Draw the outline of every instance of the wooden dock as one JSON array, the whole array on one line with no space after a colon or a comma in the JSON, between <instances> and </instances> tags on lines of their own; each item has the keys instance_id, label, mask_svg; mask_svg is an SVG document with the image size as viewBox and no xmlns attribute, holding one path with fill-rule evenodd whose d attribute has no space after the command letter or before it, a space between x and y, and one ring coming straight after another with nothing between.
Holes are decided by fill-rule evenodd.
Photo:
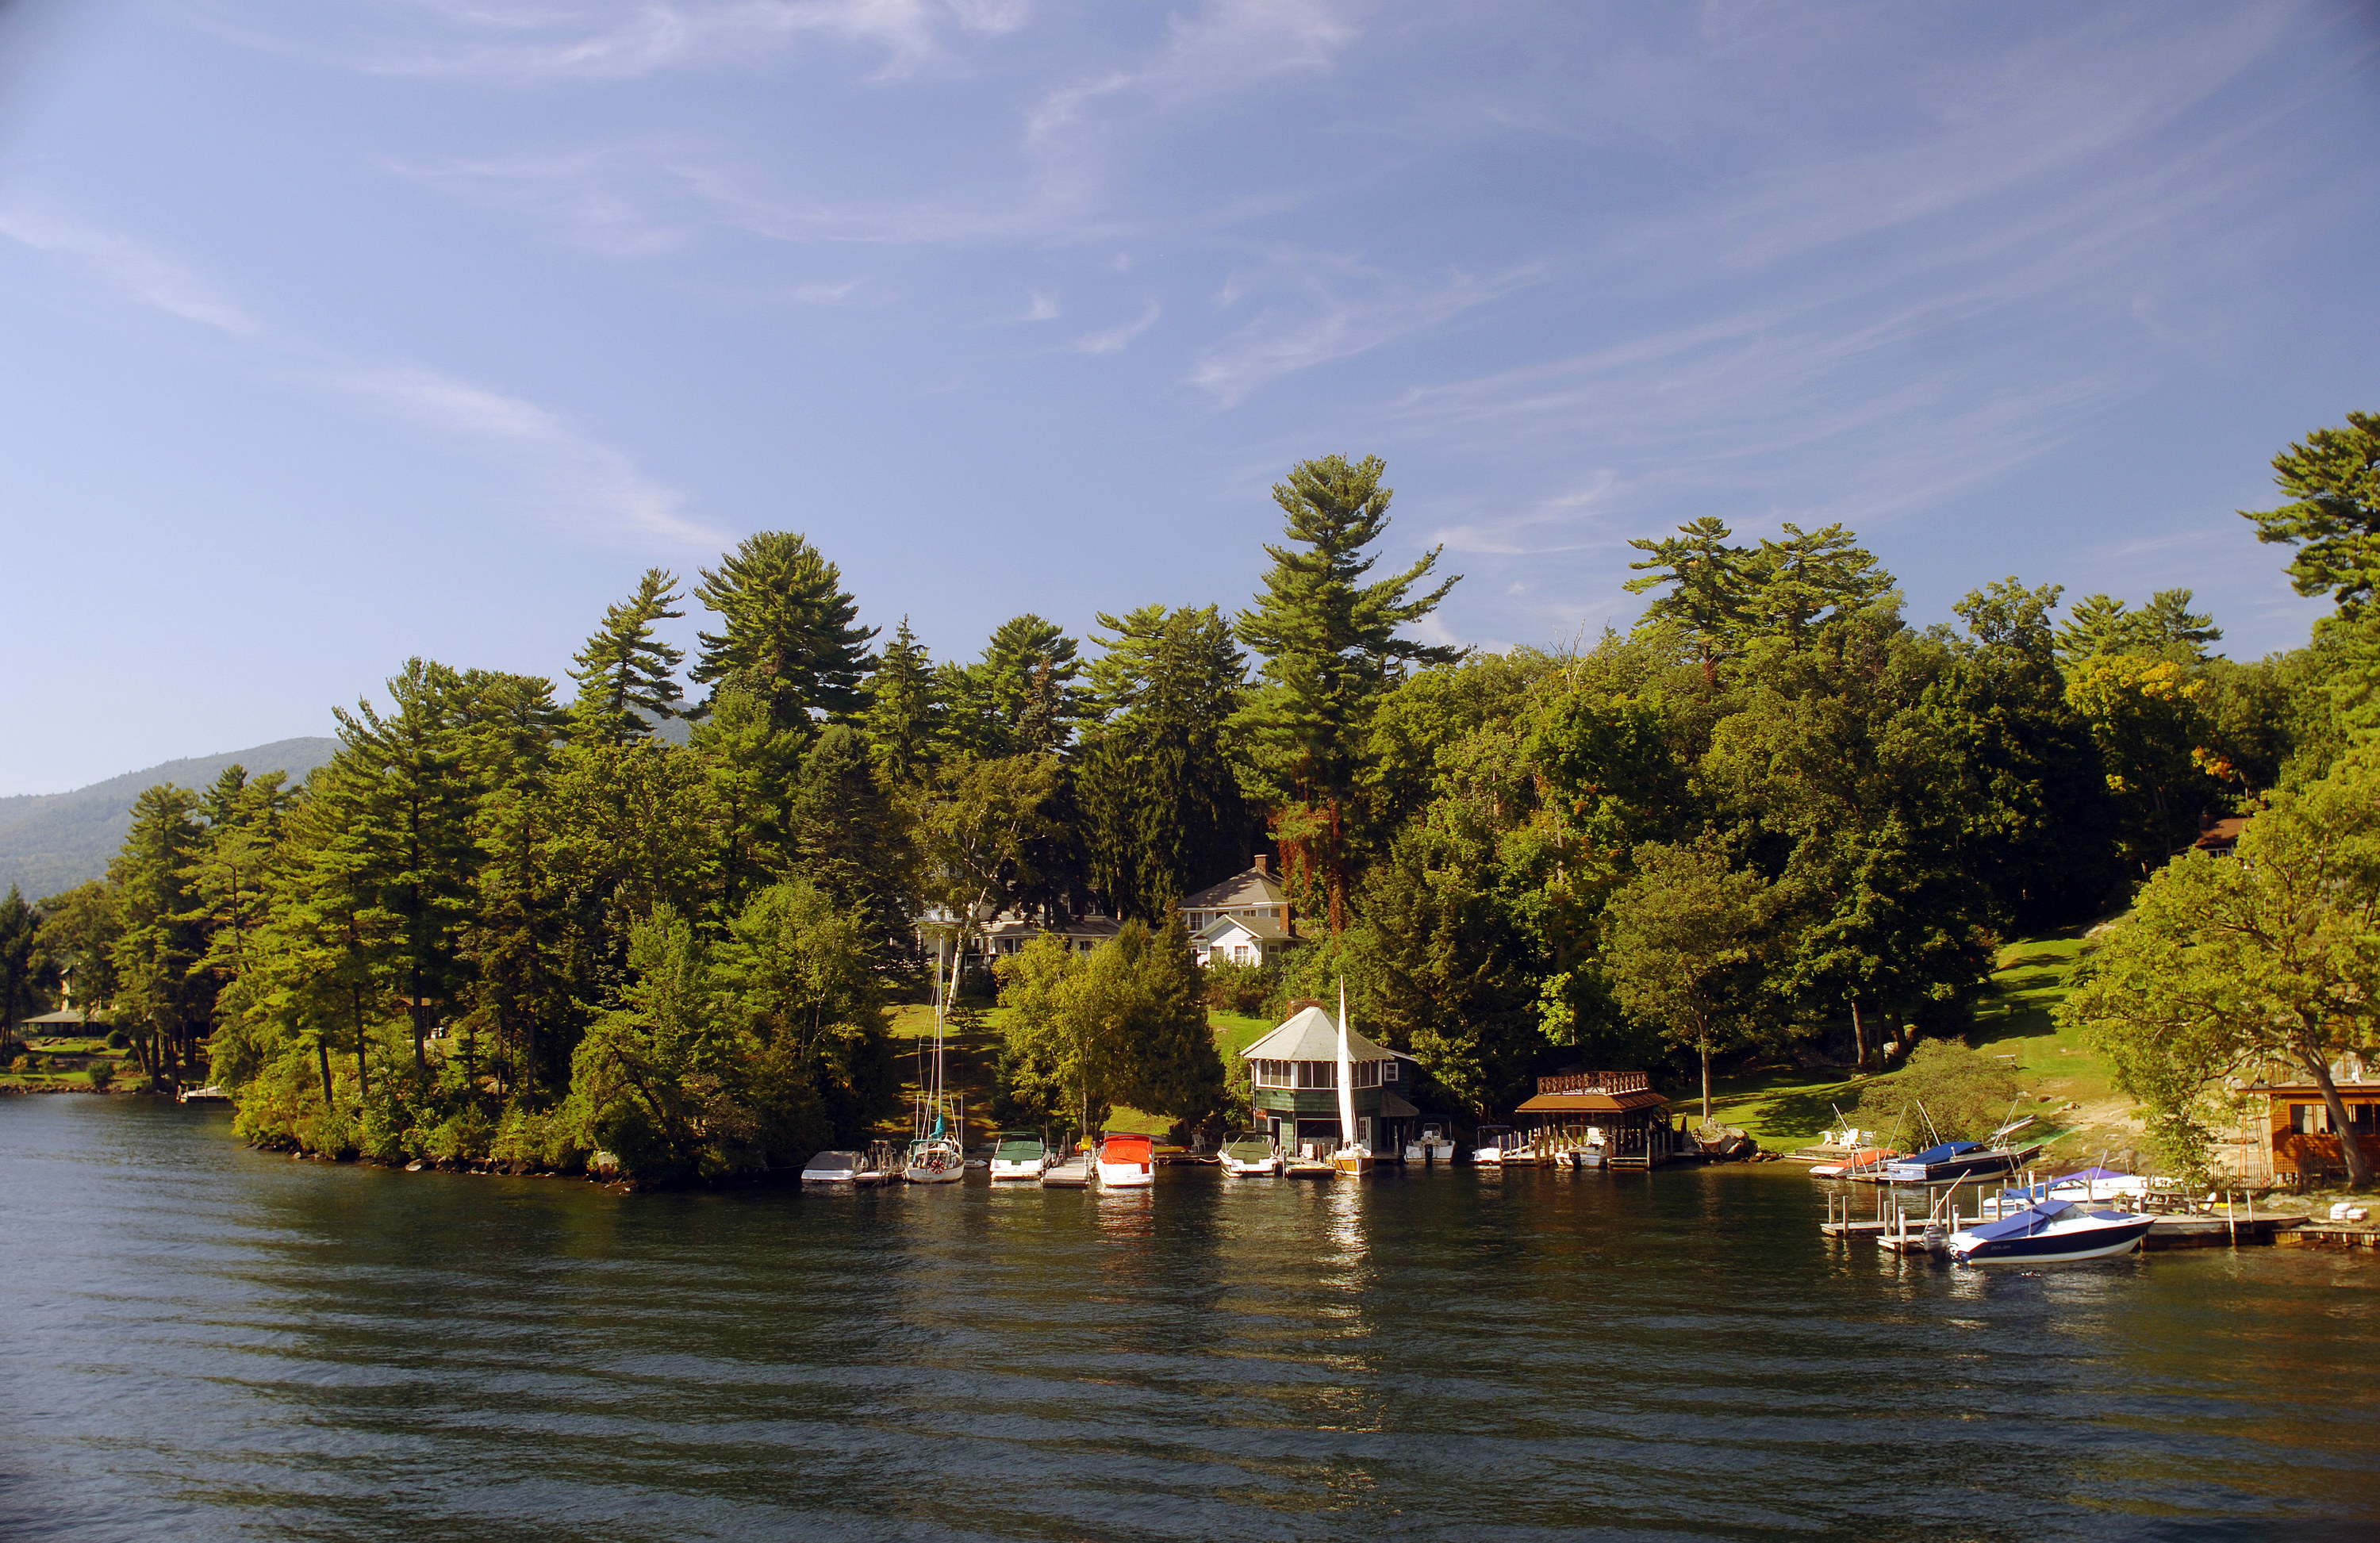
<instances>
[{"instance_id":1,"label":"wooden dock","mask_svg":"<svg viewBox=\"0 0 2380 1543\"><path fill-rule=\"evenodd\" d=\"M1087 1155L1078 1155L1067 1160L1054 1164L1043 1172L1039 1182L1045 1187L1087 1187L1090 1182L1090 1158Z\"/></svg>"}]
</instances>

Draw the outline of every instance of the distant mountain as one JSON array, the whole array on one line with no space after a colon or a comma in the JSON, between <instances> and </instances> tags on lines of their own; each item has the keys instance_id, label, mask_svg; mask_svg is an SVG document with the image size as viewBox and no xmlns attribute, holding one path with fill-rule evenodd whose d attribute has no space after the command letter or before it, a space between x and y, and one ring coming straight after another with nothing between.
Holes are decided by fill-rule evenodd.
<instances>
[{"instance_id":1,"label":"distant mountain","mask_svg":"<svg viewBox=\"0 0 2380 1543\"><path fill-rule=\"evenodd\" d=\"M30 901L41 899L102 876L129 830L131 807L146 788L165 782L202 791L227 767L238 763L253 775L277 770L287 772L293 783L329 760L339 746L336 738L303 736L219 755L170 761L67 793L0 797L0 894L14 883Z\"/></svg>"}]
</instances>

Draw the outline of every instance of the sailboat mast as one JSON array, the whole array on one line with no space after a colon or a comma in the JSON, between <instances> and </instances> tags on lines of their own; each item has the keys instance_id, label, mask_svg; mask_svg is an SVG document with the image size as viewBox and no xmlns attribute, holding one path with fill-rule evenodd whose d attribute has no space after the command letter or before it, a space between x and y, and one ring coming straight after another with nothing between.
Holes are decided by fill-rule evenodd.
<instances>
[{"instance_id":1,"label":"sailboat mast","mask_svg":"<svg viewBox=\"0 0 2380 1543\"><path fill-rule=\"evenodd\" d=\"M1356 1139L1352 1091L1352 1066L1346 995L1343 976L1340 980L1340 1008L1338 1024L1336 1077L1342 1145L1354 1146Z\"/></svg>"}]
</instances>

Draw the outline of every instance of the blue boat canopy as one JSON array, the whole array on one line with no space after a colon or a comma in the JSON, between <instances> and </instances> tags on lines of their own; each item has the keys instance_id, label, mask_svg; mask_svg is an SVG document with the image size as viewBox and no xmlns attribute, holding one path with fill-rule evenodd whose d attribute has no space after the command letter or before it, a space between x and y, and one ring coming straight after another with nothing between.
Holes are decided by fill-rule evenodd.
<instances>
[{"instance_id":1,"label":"blue boat canopy","mask_svg":"<svg viewBox=\"0 0 2380 1543\"><path fill-rule=\"evenodd\" d=\"M1975 1239L1988 1241L2028 1236L2073 1208L2068 1201L2050 1199L2002 1220L1971 1229L1970 1235Z\"/></svg>"},{"instance_id":2,"label":"blue boat canopy","mask_svg":"<svg viewBox=\"0 0 2380 1543\"><path fill-rule=\"evenodd\" d=\"M1928 1164L1946 1161L1967 1153L1982 1149L1982 1143L1968 1141L1946 1142L1900 1160L1912 1164Z\"/></svg>"}]
</instances>

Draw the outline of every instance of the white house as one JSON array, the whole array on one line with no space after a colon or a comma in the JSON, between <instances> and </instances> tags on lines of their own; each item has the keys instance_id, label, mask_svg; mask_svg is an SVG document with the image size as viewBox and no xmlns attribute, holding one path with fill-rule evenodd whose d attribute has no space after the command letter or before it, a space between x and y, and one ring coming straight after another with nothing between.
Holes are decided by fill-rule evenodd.
<instances>
[{"instance_id":1,"label":"white house","mask_svg":"<svg viewBox=\"0 0 2380 1543\"><path fill-rule=\"evenodd\" d=\"M1269 870L1268 856L1257 854L1250 869L1189 895L1181 904L1197 962L1203 966L1218 961L1256 966L1269 962L1300 941L1282 884Z\"/></svg>"}]
</instances>

